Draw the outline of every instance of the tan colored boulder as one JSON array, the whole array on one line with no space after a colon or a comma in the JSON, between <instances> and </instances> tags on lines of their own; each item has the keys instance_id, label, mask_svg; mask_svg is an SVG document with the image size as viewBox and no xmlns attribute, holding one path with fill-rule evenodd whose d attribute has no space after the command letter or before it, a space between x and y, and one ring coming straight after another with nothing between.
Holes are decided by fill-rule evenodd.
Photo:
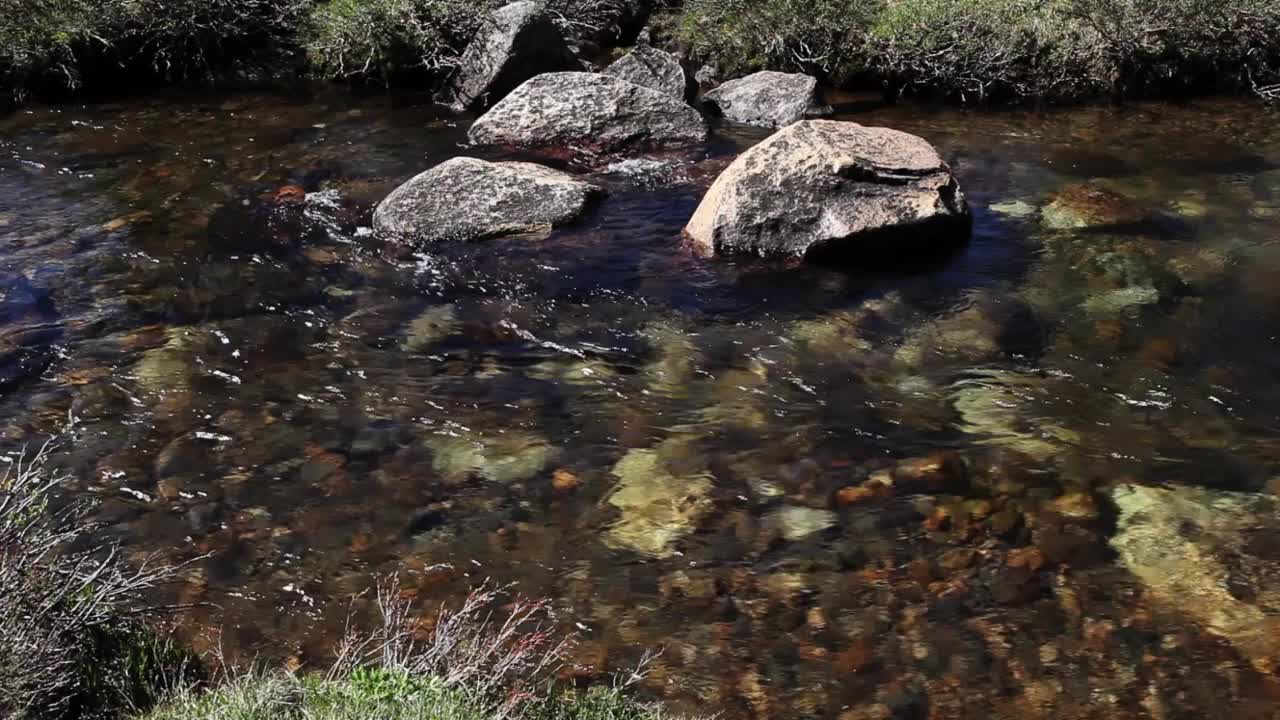
<instances>
[{"instance_id":1,"label":"tan colored boulder","mask_svg":"<svg viewBox=\"0 0 1280 720\"><path fill-rule=\"evenodd\" d=\"M887 251L898 253L934 248L966 237L970 226L969 210L958 183L936 149L917 136L890 129L867 127L851 122L812 120L791 124L742 155L717 178L684 231L698 246L707 251L810 258L835 256L858 257L860 253Z\"/></svg>"}]
</instances>

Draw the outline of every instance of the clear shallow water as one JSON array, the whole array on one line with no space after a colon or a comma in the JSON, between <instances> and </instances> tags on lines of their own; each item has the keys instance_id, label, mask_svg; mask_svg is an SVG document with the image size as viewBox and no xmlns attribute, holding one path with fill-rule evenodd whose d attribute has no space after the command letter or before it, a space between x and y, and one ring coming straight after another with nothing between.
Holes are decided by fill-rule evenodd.
<instances>
[{"instance_id":1,"label":"clear shallow water","mask_svg":"<svg viewBox=\"0 0 1280 720\"><path fill-rule=\"evenodd\" d=\"M1280 521L1268 499L1277 492L1276 273L1280 268L1280 139L1273 110L1237 100L1043 113L934 111L908 106L864 111L847 118L917 133L936 143L958 174L975 213L975 237L956 253L884 267L814 268L751 260L698 259L678 234L718 169L765 133L722 128L708 147L674 158L676 181L652 187L601 175L612 195L581 223L548 236L435 248L388 247L363 231L373 204L403 179L460 152L467 124L426 107L332 97L235 96L22 112L0 120L0 415L7 449L75 421L58 460L100 504L105 530L135 553L200 559L166 599L198 603L188 633L232 653L324 663L354 595L388 572L432 605L490 577L554 599L567 628L582 626L582 661L615 670L662 646L646 691L685 710L723 709L730 717L1272 717L1280 694L1276 591ZM289 184L308 192L305 205L273 200ZM1245 517L1244 528L1215 526L1218 515Z\"/></svg>"}]
</instances>

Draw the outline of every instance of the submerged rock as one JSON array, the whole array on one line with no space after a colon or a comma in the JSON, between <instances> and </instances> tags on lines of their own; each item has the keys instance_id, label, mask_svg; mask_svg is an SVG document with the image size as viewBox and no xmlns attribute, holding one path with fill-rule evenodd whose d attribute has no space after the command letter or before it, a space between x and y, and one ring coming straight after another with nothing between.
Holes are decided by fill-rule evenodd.
<instances>
[{"instance_id":1,"label":"submerged rock","mask_svg":"<svg viewBox=\"0 0 1280 720\"><path fill-rule=\"evenodd\" d=\"M470 437L432 436L426 442L434 453L433 468L447 479L455 479L475 474L492 482L508 484L532 479L549 466L559 455L559 451L542 437L519 431L512 431L500 435L476 438Z\"/></svg>"},{"instance_id":2,"label":"submerged rock","mask_svg":"<svg viewBox=\"0 0 1280 720\"><path fill-rule=\"evenodd\" d=\"M461 59L452 83L450 103L461 109L475 109L492 106L525 81L541 73L577 69L580 65L558 27L540 2L525 1L512 3L492 12L481 30L468 46Z\"/></svg>"},{"instance_id":3,"label":"submerged rock","mask_svg":"<svg viewBox=\"0 0 1280 720\"><path fill-rule=\"evenodd\" d=\"M812 76L771 71L762 71L721 85L705 95L702 101L726 119L746 124L768 127L783 127L808 117L830 113L830 109L821 105L817 93L817 80Z\"/></svg>"},{"instance_id":4,"label":"submerged rock","mask_svg":"<svg viewBox=\"0 0 1280 720\"><path fill-rule=\"evenodd\" d=\"M53 359L53 344L63 336L60 317L47 290L34 286L25 276L15 273L0 274L0 391L5 391L27 379L37 376L49 366Z\"/></svg>"},{"instance_id":5,"label":"submerged rock","mask_svg":"<svg viewBox=\"0 0 1280 720\"><path fill-rule=\"evenodd\" d=\"M865 127L854 123L818 120L794 123L740 156L714 183L684 231L706 250L774 256L857 258L887 250L906 253L906 244L933 248L966 236L970 223L969 209L954 177L935 149L921 138L890 129Z\"/></svg>"},{"instance_id":6,"label":"submerged rock","mask_svg":"<svg viewBox=\"0 0 1280 720\"><path fill-rule=\"evenodd\" d=\"M1107 188L1091 184L1074 184L1062 188L1041 212L1042 223L1050 229L1061 230L1133 225L1154 217L1152 211L1137 201Z\"/></svg>"},{"instance_id":7,"label":"submerged rock","mask_svg":"<svg viewBox=\"0 0 1280 720\"><path fill-rule=\"evenodd\" d=\"M1053 423L1047 418L1040 404L1046 396L1053 396L1053 389L1045 378L1031 374L995 369L975 369L965 378L954 383L949 390L948 398L960 419L957 429L978 437L977 444L1008 448L1039 460L1048 460L1061 454L1064 448L1078 444L1081 439L1078 433Z\"/></svg>"},{"instance_id":8,"label":"submerged rock","mask_svg":"<svg viewBox=\"0 0 1280 720\"><path fill-rule=\"evenodd\" d=\"M1036 356L1043 348L1045 339L1036 310L1016 296L1004 296L980 290L970 297L965 306L952 313L934 319L909 334L895 353L895 360L907 368L918 368L932 361L946 363L983 361L1009 355Z\"/></svg>"},{"instance_id":9,"label":"submerged rock","mask_svg":"<svg viewBox=\"0 0 1280 720\"><path fill-rule=\"evenodd\" d=\"M570 149L610 151L647 146L670 146L700 142L708 136L706 126L697 112L677 98L611 76L577 72L561 72L541 75L523 84L476 121L469 133L470 140L477 145L503 145L539 148L562 146Z\"/></svg>"},{"instance_id":10,"label":"submerged rock","mask_svg":"<svg viewBox=\"0 0 1280 720\"><path fill-rule=\"evenodd\" d=\"M454 304L447 304L429 307L410 323L406 337L402 344L402 349L412 352L423 352L458 332L461 326Z\"/></svg>"},{"instance_id":11,"label":"submerged rock","mask_svg":"<svg viewBox=\"0 0 1280 720\"><path fill-rule=\"evenodd\" d=\"M185 393L190 390L191 377L195 366L194 356L202 344L195 331L184 327L169 327L164 330L165 342L145 351L130 372L142 392L159 397L168 395Z\"/></svg>"},{"instance_id":12,"label":"submerged rock","mask_svg":"<svg viewBox=\"0 0 1280 720\"><path fill-rule=\"evenodd\" d=\"M645 158L633 158L613 163L604 168L603 172L609 175L623 178L640 187L657 187L688 179L674 163L670 162Z\"/></svg>"},{"instance_id":13,"label":"submerged rock","mask_svg":"<svg viewBox=\"0 0 1280 720\"><path fill-rule=\"evenodd\" d=\"M686 97L688 83L685 71L679 61L674 55L645 44L640 44L621 58L610 65L604 72L609 75L662 93L681 100Z\"/></svg>"},{"instance_id":14,"label":"submerged rock","mask_svg":"<svg viewBox=\"0 0 1280 720\"><path fill-rule=\"evenodd\" d=\"M1166 488L1126 485L1113 489L1111 497L1119 511L1116 535L1110 540L1122 563L1149 588L1153 596L1230 642L1259 668L1272 673L1280 659L1280 502L1269 496L1217 491L1188 487Z\"/></svg>"},{"instance_id":15,"label":"submerged rock","mask_svg":"<svg viewBox=\"0 0 1280 720\"><path fill-rule=\"evenodd\" d=\"M515 162L494 163L460 156L415 177L399 187L380 203L374 214L374 229L384 234L430 242L450 240L469 241L523 233L544 232L577 219L603 190L570 175L531 163Z\"/></svg>"},{"instance_id":16,"label":"submerged rock","mask_svg":"<svg viewBox=\"0 0 1280 720\"><path fill-rule=\"evenodd\" d=\"M701 351L696 341L696 334L671 321L657 320L645 326L640 332L654 350L655 358L645 365L643 371L647 392L660 397L669 398L687 397L703 360Z\"/></svg>"},{"instance_id":17,"label":"submerged rock","mask_svg":"<svg viewBox=\"0 0 1280 720\"><path fill-rule=\"evenodd\" d=\"M249 253L283 254L294 251L305 244L323 242L329 239L332 231L340 228L341 202L332 194L308 193L298 185L285 185L274 192L263 196L247 196L217 208L209 218L207 230L211 251L228 254Z\"/></svg>"},{"instance_id":18,"label":"submerged rock","mask_svg":"<svg viewBox=\"0 0 1280 720\"><path fill-rule=\"evenodd\" d=\"M835 526L838 516L833 511L816 509L800 506L788 505L770 513L766 521L768 525L775 529L784 540L791 542L799 541L827 530Z\"/></svg>"},{"instance_id":19,"label":"submerged rock","mask_svg":"<svg viewBox=\"0 0 1280 720\"><path fill-rule=\"evenodd\" d=\"M711 476L705 473L678 474L664 460L662 451L665 443L657 449L631 450L615 465L612 472L619 480L607 502L620 511L621 516L606 532L605 543L616 549L628 550L654 558L664 558L673 555L676 542L694 531L698 525L714 508L710 496L714 486Z\"/></svg>"}]
</instances>

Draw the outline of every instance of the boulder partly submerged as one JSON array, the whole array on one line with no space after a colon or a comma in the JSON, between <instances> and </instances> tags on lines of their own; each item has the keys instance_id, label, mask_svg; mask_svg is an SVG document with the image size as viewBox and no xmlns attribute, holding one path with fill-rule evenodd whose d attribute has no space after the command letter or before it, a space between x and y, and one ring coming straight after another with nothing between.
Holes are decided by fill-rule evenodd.
<instances>
[{"instance_id":1,"label":"boulder partly submerged","mask_svg":"<svg viewBox=\"0 0 1280 720\"><path fill-rule=\"evenodd\" d=\"M867 127L848 122L813 120L798 122L778 132L739 157L715 181L686 228L686 233L702 250L729 253L849 260L890 251L898 254L948 244L967 236L971 222L968 207L956 180L936 149L919 137L891 129Z\"/></svg>"},{"instance_id":2,"label":"boulder partly submerged","mask_svg":"<svg viewBox=\"0 0 1280 720\"><path fill-rule=\"evenodd\" d=\"M523 84L476 121L468 135L473 144L537 148L563 148L573 151L594 151L607 152L646 147L670 147L701 142L707 137L707 128L699 113L677 98L609 75L574 72L542 74Z\"/></svg>"},{"instance_id":3,"label":"boulder partly submerged","mask_svg":"<svg viewBox=\"0 0 1280 720\"><path fill-rule=\"evenodd\" d=\"M445 162L407 181L380 203L374 214L374 229L385 235L428 242L449 240L470 241L523 233L544 232L577 219L603 191L598 187L579 180L568 174L535 164L522 162L490 162L461 156Z\"/></svg>"},{"instance_id":4,"label":"boulder partly submerged","mask_svg":"<svg viewBox=\"0 0 1280 720\"><path fill-rule=\"evenodd\" d=\"M477 109L492 106L521 84L540 73L580 68L580 64L554 21L539 2L521 1L504 6L492 12L481 29L465 50L453 79L448 99L449 103L459 109Z\"/></svg>"},{"instance_id":5,"label":"boulder partly submerged","mask_svg":"<svg viewBox=\"0 0 1280 720\"><path fill-rule=\"evenodd\" d=\"M688 89L688 79L680 62L674 55L646 44L640 44L605 69L605 74L657 91L681 100L685 99Z\"/></svg>"},{"instance_id":6,"label":"boulder partly submerged","mask_svg":"<svg viewBox=\"0 0 1280 720\"><path fill-rule=\"evenodd\" d=\"M822 105L818 97L817 81L813 76L772 71L762 71L745 77L727 82L703 95L703 101L710 109L731 121L766 127L783 127L806 118L830 113L830 108Z\"/></svg>"}]
</instances>

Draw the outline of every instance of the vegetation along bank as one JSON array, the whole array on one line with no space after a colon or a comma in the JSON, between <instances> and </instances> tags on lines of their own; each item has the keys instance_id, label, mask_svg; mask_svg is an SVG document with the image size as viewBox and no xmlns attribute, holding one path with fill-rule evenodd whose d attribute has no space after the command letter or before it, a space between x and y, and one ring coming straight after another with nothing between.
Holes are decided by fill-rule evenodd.
<instances>
[{"instance_id":1,"label":"vegetation along bank","mask_svg":"<svg viewBox=\"0 0 1280 720\"><path fill-rule=\"evenodd\" d=\"M584 63L604 63L613 48L631 45L642 28L651 27L656 43L677 51L706 84L762 69L808 72L837 87L881 88L890 95L919 94L961 102L1016 100L1070 101L1197 94L1228 91L1280 96L1280 3L1276 0L771 0L545 0L548 9ZM204 84L316 77L418 89L440 88L491 9L501 0L4 0L0 4L0 82L7 102L115 94L169 84Z\"/></svg>"}]
</instances>

